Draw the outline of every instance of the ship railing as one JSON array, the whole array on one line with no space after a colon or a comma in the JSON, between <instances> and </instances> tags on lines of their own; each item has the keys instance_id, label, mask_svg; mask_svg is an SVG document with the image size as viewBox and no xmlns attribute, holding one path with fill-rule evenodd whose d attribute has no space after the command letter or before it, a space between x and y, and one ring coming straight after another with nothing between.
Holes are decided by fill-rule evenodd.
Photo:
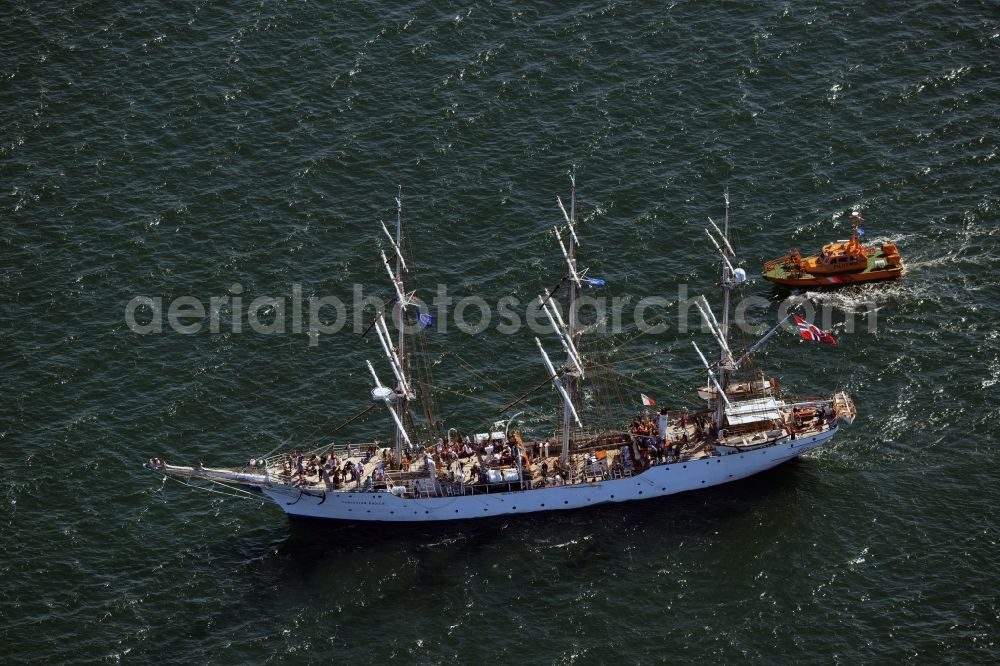
<instances>
[{"instance_id":1,"label":"ship railing","mask_svg":"<svg viewBox=\"0 0 1000 666\"><path fill-rule=\"evenodd\" d=\"M406 484L407 492L412 497L416 498L423 497L435 497L439 495L437 484L428 478L413 479L410 483Z\"/></svg>"},{"instance_id":2,"label":"ship railing","mask_svg":"<svg viewBox=\"0 0 1000 666\"><path fill-rule=\"evenodd\" d=\"M764 265L764 271L766 272L770 271L774 269L780 265L783 265L791 262L791 255L786 255L786 256L766 261Z\"/></svg>"},{"instance_id":3,"label":"ship railing","mask_svg":"<svg viewBox=\"0 0 1000 666\"><path fill-rule=\"evenodd\" d=\"M523 483L516 481L489 483L455 484L445 484L452 486L451 490L452 494L463 495L481 495L532 489L533 485L530 480L526 479Z\"/></svg>"},{"instance_id":4,"label":"ship railing","mask_svg":"<svg viewBox=\"0 0 1000 666\"><path fill-rule=\"evenodd\" d=\"M586 482L591 479L596 482L597 481L610 478L610 470L606 460L602 460L595 463L586 465L583 470L582 477L582 482Z\"/></svg>"},{"instance_id":5,"label":"ship railing","mask_svg":"<svg viewBox=\"0 0 1000 666\"><path fill-rule=\"evenodd\" d=\"M331 442L308 450L299 450L300 454L307 458L313 455L322 455L333 452L342 457L353 457L366 450L377 446L376 442L340 445ZM257 459L258 465L281 468L284 463L291 460L294 449Z\"/></svg>"},{"instance_id":6,"label":"ship railing","mask_svg":"<svg viewBox=\"0 0 1000 666\"><path fill-rule=\"evenodd\" d=\"M570 444L570 453L585 453L620 446L630 441L630 435L624 430L587 430L576 433ZM562 449L561 441L550 438L549 457L558 457ZM541 440L524 443L529 450L534 444L541 444Z\"/></svg>"}]
</instances>

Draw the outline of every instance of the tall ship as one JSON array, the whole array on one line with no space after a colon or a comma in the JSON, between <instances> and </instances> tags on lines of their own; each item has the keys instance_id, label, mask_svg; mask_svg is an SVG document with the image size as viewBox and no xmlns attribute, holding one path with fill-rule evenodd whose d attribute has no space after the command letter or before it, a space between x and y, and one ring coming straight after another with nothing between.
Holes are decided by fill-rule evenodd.
<instances>
[{"instance_id":1,"label":"tall ship","mask_svg":"<svg viewBox=\"0 0 1000 666\"><path fill-rule=\"evenodd\" d=\"M427 315L419 311L414 293L406 291L402 194L397 195L395 233L382 224L391 254L381 253L393 292L366 332L378 339L382 371L368 359L372 403L345 424L380 406L393 435L390 443L328 444L312 450L272 452L239 467L181 466L153 457L144 467L167 478L239 496L271 499L288 517L382 523L455 521L518 514L579 509L601 504L647 500L732 482L765 471L830 443L843 423L851 424L856 415L855 404L844 390L829 396L787 397L777 382L753 365L754 353L780 328L780 324L740 355L730 345L730 296L747 281L729 238L729 196L725 196L725 218L720 229L709 217L711 247L721 266L721 306L718 318L703 295L696 304L719 352L712 362L692 340L707 377L707 385L693 389L704 404L692 410L651 409L655 400L642 396L646 408L615 423L585 424L588 383L601 382L602 362L582 346L577 304L584 285L604 283L577 266L580 246L575 174L568 208L556 197L563 222L554 229L565 267L555 287L540 294L537 300L551 327L551 340L534 339L542 382L499 411L506 417L466 433L436 421L427 407L422 439L417 434L417 408L430 404L426 382L414 381L413 359L404 330L427 323ZM525 399L547 390L561 415L550 437L523 437L516 424ZM385 319L390 304L398 314L398 330L394 336ZM568 300L565 319L556 300L561 294ZM559 346L561 362L554 362L549 348ZM387 367L393 381L381 381Z\"/></svg>"}]
</instances>

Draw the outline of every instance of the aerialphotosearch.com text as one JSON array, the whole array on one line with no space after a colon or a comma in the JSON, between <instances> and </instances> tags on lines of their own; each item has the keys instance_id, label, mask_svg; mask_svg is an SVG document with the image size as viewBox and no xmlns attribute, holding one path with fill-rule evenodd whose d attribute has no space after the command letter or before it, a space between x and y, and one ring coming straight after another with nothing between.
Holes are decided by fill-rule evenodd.
<instances>
[{"instance_id":1,"label":"aerialphotosearch.com text","mask_svg":"<svg viewBox=\"0 0 1000 666\"><path fill-rule=\"evenodd\" d=\"M143 295L131 298L124 307L125 323L132 332L142 335L169 333L188 335L209 333L278 335L282 334L305 335L310 346L317 346L322 338L345 331L362 334L381 311L408 334L423 330L444 333L454 330L476 336L490 329L511 336L526 326L537 336L553 330L538 297L525 302L509 294L491 302L478 295L450 296L447 285L439 284L433 297L428 301L412 295L405 308L409 315L400 319L401 304L365 292L362 284L353 285L349 299L334 295L304 295L301 283L292 284L289 296L258 295L251 298L237 282L223 295L202 298L182 294L166 303L164 297ZM708 330L695 303L700 293L691 296L687 284L679 284L674 299L663 296L594 296L584 291L577 299L577 322L595 332L611 334L633 329L648 334L661 334L671 330L682 333L695 328ZM761 335L794 311L826 330L834 323L833 307L816 307L809 299L792 295L777 304L761 296L749 295L733 299L730 324L748 335ZM838 311L837 329L847 333L855 332L857 312ZM877 307L870 303L859 316L869 332L877 331ZM552 297L564 320L568 321L565 294L557 293Z\"/></svg>"}]
</instances>

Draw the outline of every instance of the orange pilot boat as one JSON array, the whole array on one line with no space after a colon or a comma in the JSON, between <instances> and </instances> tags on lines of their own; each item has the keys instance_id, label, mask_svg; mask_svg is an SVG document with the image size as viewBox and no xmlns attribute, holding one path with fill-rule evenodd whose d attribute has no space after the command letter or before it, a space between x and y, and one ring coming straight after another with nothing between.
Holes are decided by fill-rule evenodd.
<instances>
[{"instance_id":1,"label":"orange pilot boat","mask_svg":"<svg viewBox=\"0 0 1000 666\"><path fill-rule=\"evenodd\" d=\"M852 232L850 240L841 240L824 245L820 255L803 258L798 250L793 249L789 255L766 262L762 274L765 279L781 285L808 287L837 286L894 279L903 277L905 270L895 243L884 243L879 248L862 245L860 238L864 232L858 228L862 217L857 211L852 216Z\"/></svg>"}]
</instances>

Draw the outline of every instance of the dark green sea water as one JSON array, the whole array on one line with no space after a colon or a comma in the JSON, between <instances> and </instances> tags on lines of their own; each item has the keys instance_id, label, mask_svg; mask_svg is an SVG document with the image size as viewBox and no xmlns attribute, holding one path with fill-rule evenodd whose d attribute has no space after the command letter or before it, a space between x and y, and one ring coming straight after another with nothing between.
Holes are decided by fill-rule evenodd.
<instances>
[{"instance_id":1,"label":"dark green sea water","mask_svg":"<svg viewBox=\"0 0 1000 666\"><path fill-rule=\"evenodd\" d=\"M0 407L0 663L661 663L996 663L1000 658L998 413L998 143L1000 139L1000 12L995 2L751 2L710 3L217 3L5 2L0 13L0 345L4 384ZM647 503L444 527L375 528L290 524L278 508L189 490L140 469L152 454L180 463L240 464L279 445L310 446L367 403L365 360L383 361L376 345L345 330L310 347L305 334L131 332L122 313L133 296L211 298L241 284L244 297L351 294L351 284L388 298L377 220L392 221L396 185L404 186L413 286L426 290L445 283L453 295L529 300L563 271L550 229L572 164L579 169L584 264L608 281L605 296L677 296L678 284L711 291L716 273L701 230L706 216L721 217L721 193L729 187L741 260L753 275L764 258L845 236L849 209L862 207L868 236L897 241L910 270L903 282L812 296L829 309L838 347L807 348L785 333L762 358L798 394L850 389L861 415L828 449L741 483ZM506 336L491 328L476 336L453 332L429 336L436 383L485 402L442 394L447 425L473 431L544 376L529 331ZM625 382L673 407L698 404L690 389L702 379L689 339L711 348L711 336L672 330L639 338ZM337 435L338 441L385 436L386 420L377 412ZM846 330L847 316L877 306L877 326ZM772 299L770 285L757 279L744 293ZM531 409L555 412L555 399L542 393Z\"/></svg>"}]
</instances>

